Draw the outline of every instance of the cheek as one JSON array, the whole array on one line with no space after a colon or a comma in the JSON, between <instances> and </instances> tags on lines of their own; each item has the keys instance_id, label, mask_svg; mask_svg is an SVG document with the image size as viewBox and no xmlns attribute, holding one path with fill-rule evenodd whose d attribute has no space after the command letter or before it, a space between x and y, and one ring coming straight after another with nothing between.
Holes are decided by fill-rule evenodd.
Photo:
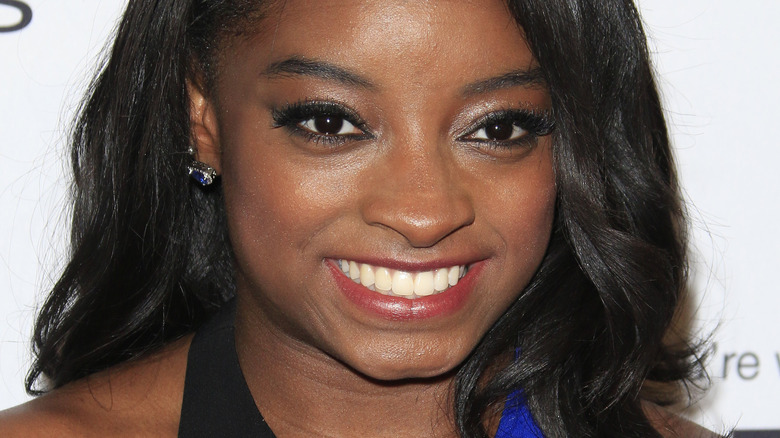
<instances>
[{"instance_id":1,"label":"cheek","mask_svg":"<svg viewBox=\"0 0 780 438\"><path fill-rule=\"evenodd\" d=\"M299 273L303 269L311 269L312 263L319 263L317 248L312 242L319 242L332 223L347 214L345 204L349 197L342 178L329 166L312 166L310 162L296 158L289 150L289 145L253 142L234 142L225 147L222 181L231 240L240 271L257 281L272 281L279 282L292 280L283 278L285 272ZM286 265L290 270L277 269Z\"/></svg>"},{"instance_id":2,"label":"cheek","mask_svg":"<svg viewBox=\"0 0 780 438\"><path fill-rule=\"evenodd\" d=\"M516 264L527 280L535 272L545 253L551 235L555 209L556 193L554 175L549 154L543 154L538 161L529 163L530 167L506 184L502 185L503 189L495 191L495 199L490 201L489 214L491 224L502 238L507 250L508 263Z\"/></svg>"},{"instance_id":3,"label":"cheek","mask_svg":"<svg viewBox=\"0 0 780 438\"><path fill-rule=\"evenodd\" d=\"M238 267L239 274L252 282L272 280L279 275L279 269L272 269L275 265L293 263L289 255L301 245L301 226L312 221L311 213L305 208L308 204L300 199L302 195L296 173L288 171L292 164L278 160L273 153L273 148L257 141L244 141L252 135L235 135L223 144L223 169L222 182L229 233Z\"/></svg>"},{"instance_id":4,"label":"cheek","mask_svg":"<svg viewBox=\"0 0 780 438\"><path fill-rule=\"evenodd\" d=\"M526 192L513 198L515 209L505 209L504 225L508 231L508 236L515 236L517 243L528 247L522 248L534 252L545 251L551 232L555 206L556 193L552 181L550 184L530 193Z\"/></svg>"},{"instance_id":5,"label":"cheek","mask_svg":"<svg viewBox=\"0 0 780 438\"><path fill-rule=\"evenodd\" d=\"M274 254L278 257L284 255L285 249L299 249L305 239L300 238L305 230L315 226L318 221L317 215L323 212L323 205L319 203L316 196L317 188L297 179L297 172L285 172L278 163L270 164L244 158L234 163L228 161L223 178L223 186L231 239L237 251L242 247L248 246L252 252Z\"/></svg>"}]
</instances>

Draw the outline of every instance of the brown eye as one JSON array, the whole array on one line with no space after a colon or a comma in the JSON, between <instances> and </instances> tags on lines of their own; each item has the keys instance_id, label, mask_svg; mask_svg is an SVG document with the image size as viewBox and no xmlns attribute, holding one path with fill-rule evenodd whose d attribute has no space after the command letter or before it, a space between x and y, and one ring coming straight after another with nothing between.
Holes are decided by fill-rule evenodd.
<instances>
[{"instance_id":1,"label":"brown eye","mask_svg":"<svg viewBox=\"0 0 780 438\"><path fill-rule=\"evenodd\" d=\"M334 115L319 115L303 121L298 125L303 128L317 134L330 136L343 135L358 135L364 133L348 121L342 117Z\"/></svg>"},{"instance_id":2,"label":"brown eye","mask_svg":"<svg viewBox=\"0 0 780 438\"><path fill-rule=\"evenodd\" d=\"M529 134L528 131L520 127L512 120L500 120L498 121L490 122L474 132L470 137L475 140L502 142L517 140Z\"/></svg>"},{"instance_id":3,"label":"brown eye","mask_svg":"<svg viewBox=\"0 0 780 438\"><path fill-rule=\"evenodd\" d=\"M506 109L489 113L475 120L467 130L467 134L460 136L458 140L463 141L481 143L483 147L529 147L534 145L537 138L545 136L551 133L555 125L553 120L546 110L512 109Z\"/></svg>"},{"instance_id":4,"label":"brown eye","mask_svg":"<svg viewBox=\"0 0 780 438\"><path fill-rule=\"evenodd\" d=\"M488 125L484 128L485 132L485 137L489 140L499 141L503 141L507 140L511 138L515 132L515 127L513 123L508 121L504 122L496 123Z\"/></svg>"},{"instance_id":5,"label":"brown eye","mask_svg":"<svg viewBox=\"0 0 780 438\"><path fill-rule=\"evenodd\" d=\"M328 116L321 116L313 119L315 129L319 132L324 134L333 135L338 134L341 130L344 120L338 117Z\"/></svg>"}]
</instances>

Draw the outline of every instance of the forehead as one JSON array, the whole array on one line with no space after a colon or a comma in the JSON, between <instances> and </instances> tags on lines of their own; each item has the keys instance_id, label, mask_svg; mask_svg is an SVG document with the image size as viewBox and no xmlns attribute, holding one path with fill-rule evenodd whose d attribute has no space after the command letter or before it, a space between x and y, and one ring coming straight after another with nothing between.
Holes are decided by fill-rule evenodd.
<instances>
[{"instance_id":1,"label":"forehead","mask_svg":"<svg viewBox=\"0 0 780 438\"><path fill-rule=\"evenodd\" d=\"M255 36L237 44L240 59L249 62L255 61L266 65L296 56L325 60L363 72L372 77L402 81L409 87L425 79L428 87L432 78L452 78L453 74L477 78L516 69L532 67L535 63L523 35L502 0L288 0L274 4L256 26Z\"/></svg>"},{"instance_id":2,"label":"forehead","mask_svg":"<svg viewBox=\"0 0 780 438\"><path fill-rule=\"evenodd\" d=\"M293 37L297 35L315 36L322 39L323 43L339 44L360 41L384 42L384 47L390 49L402 42L416 41L422 42L439 36L456 39L470 28L479 28L486 34L516 29L504 0L318 0L314 2L307 0L288 0L269 15L267 25L273 25L275 36L280 37L288 30L294 29Z\"/></svg>"}]
</instances>

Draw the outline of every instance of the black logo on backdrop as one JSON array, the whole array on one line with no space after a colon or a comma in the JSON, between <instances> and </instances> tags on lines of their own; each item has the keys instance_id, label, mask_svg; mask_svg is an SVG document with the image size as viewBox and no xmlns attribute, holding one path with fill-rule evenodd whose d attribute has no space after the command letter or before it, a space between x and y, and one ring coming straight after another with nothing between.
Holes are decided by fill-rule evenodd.
<instances>
[{"instance_id":1,"label":"black logo on backdrop","mask_svg":"<svg viewBox=\"0 0 780 438\"><path fill-rule=\"evenodd\" d=\"M12 0L0 0L0 8L6 6L14 8L21 12L22 17L19 22L12 24L4 24L0 23L0 33L5 32L11 32L23 29L24 28L29 25L32 19L32 10L30 6L22 1Z\"/></svg>"}]
</instances>

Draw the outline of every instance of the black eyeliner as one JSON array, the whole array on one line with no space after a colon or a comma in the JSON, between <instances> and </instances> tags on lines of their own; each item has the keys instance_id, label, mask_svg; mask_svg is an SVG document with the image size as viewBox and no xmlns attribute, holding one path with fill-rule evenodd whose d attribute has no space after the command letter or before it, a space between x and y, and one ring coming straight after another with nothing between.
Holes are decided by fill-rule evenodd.
<instances>
[{"instance_id":1,"label":"black eyeliner","mask_svg":"<svg viewBox=\"0 0 780 438\"><path fill-rule=\"evenodd\" d=\"M343 105L334 102L305 100L292 103L288 103L281 106L271 108L272 128L284 128L294 135L300 136L315 143L338 144L352 140L363 140L373 138L362 118L358 116L356 112ZM301 127L301 123L318 116L331 116L341 118L361 130L365 134L335 135L320 134Z\"/></svg>"},{"instance_id":2,"label":"black eyeliner","mask_svg":"<svg viewBox=\"0 0 780 438\"><path fill-rule=\"evenodd\" d=\"M534 141L539 137L549 135L555 128L555 123L550 110L511 109L504 109L492 112L483 116L470 125L466 130L466 133L458 138L462 141L467 141L499 147L509 147L527 144ZM511 123L526 131L528 134L514 140L467 139L467 137L491 125L500 123Z\"/></svg>"}]
</instances>

